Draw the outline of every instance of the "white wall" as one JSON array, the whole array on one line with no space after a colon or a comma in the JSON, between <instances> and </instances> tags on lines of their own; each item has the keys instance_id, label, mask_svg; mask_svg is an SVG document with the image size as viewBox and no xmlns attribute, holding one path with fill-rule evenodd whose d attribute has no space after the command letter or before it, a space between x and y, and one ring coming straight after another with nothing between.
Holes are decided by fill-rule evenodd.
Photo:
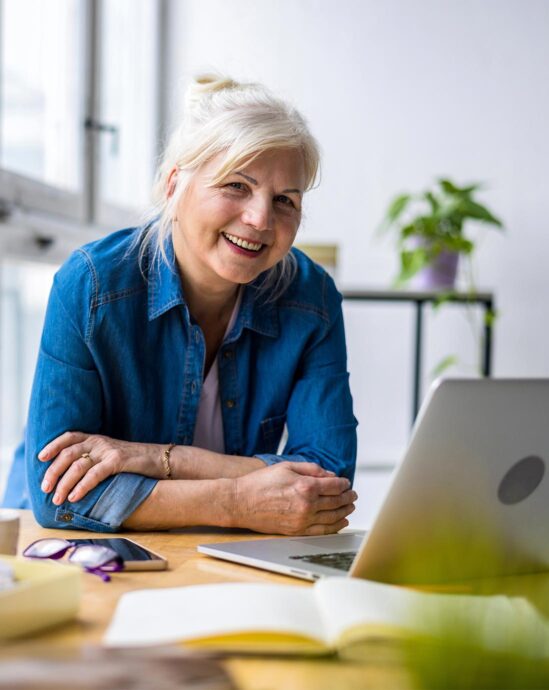
<instances>
[{"instance_id":1,"label":"white wall","mask_svg":"<svg viewBox=\"0 0 549 690\"><path fill-rule=\"evenodd\" d=\"M324 150L323 184L309 195L301 241L337 241L341 247L340 285L387 286L396 266L391 242L374 240L374 230L389 199L398 191L423 189L436 175L448 175L458 182L487 181L488 188L481 198L506 222L505 238L492 231L485 233L478 255L478 285L494 290L500 315L495 332L495 373L500 376L549 376L549 328L545 318L548 289L549 232L547 206L549 183L549 2L545 0L326 0L170 0L172 57L167 77L173 122L179 107L181 90L194 72L215 68L241 79L258 79L295 103L307 117ZM352 307L346 308L351 377L360 426L360 456L363 462L398 458L408 432L411 385L411 312L406 308ZM427 370L444 354L458 352L463 362L473 362L477 351L461 311L450 308L428 321Z\"/></svg>"}]
</instances>

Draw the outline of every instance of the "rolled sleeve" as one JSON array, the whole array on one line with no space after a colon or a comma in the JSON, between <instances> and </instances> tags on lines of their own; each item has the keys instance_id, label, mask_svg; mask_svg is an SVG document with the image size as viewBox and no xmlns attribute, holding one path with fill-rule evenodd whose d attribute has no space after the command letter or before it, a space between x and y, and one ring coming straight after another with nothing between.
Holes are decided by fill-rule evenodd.
<instances>
[{"instance_id":1,"label":"rolled sleeve","mask_svg":"<svg viewBox=\"0 0 549 690\"><path fill-rule=\"evenodd\" d=\"M295 462L315 462L325 469L353 481L357 454L356 420L353 413L347 366L346 348L341 298L332 281L326 276L326 311L329 316L322 331L312 341L303 355L299 372L293 387L286 411L286 421L288 432L288 439L281 454L262 454L257 456L269 466L285 460Z\"/></svg>"},{"instance_id":2,"label":"rolled sleeve","mask_svg":"<svg viewBox=\"0 0 549 690\"><path fill-rule=\"evenodd\" d=\"M157 480L130 473L122 473L111 478L97 487L98 491L92 492L79 502L64 504L56 509L52 524L45 525L52 527L65 527L71 529L81 529L100 532L116 532L120 530L123 523L148 496L156 484Z\"/></svg>"},{"instance_id":3,"label":"rolled sleeve","mask_svg":"<svg viewBox=\"0 0 549 690\"><path fill-rule=\"evenodd\" d=\"M56 506L52 501L53 494L41 491L41 482L50 463L40 461L37 456L45 445L66 431L80 431L90 434L103 433L103 391L100 377L86 339L90 332L89 324L93 294L93 282L84 259L76 253L56 277L50 296L31 396L25 443L25 457L28 485L33 512L38 522L44 527L72 529L76 528L104 532L117 531L126 518L146 499L156 484L156 480L134 474L124 473L105 479L79 501Z\"/></svg>"},{"instance_id":4,"label":"rolled sleeve","mask_svg":"<svg viewBox=\"0 0 549 690\"><path fill-rule=\"evenodd\" d=\"M282 462L286 461L295 462L310 462L311 460L305 457L298 455L288 455L282 454L278 455L274 454L257 454L253 457L256 457L264 462L268 466L270 466Z\"/></svg>"}]
</instances>

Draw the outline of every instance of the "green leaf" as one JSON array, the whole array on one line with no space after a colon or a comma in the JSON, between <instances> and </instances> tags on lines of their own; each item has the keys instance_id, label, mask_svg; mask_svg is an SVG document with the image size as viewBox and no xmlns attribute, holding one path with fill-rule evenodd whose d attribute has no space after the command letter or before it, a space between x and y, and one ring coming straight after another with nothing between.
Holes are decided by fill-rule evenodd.
<instances>
[{"instance_id":1,"label":"green leaf","mask_svg":"<svg viewBox=\"0 0 549 690\"><path fill-rule=\"evenodd\" d=\"M378 234L386 231L395 223L396 223L408 205L413 196L407 194L403 194L394 198L391 202L385 214L385 216L377 229Z\"/></svg>"},{"instance_id":2,"label":"green leaf","mask_svg":"<svg viewBox=\"0 0 549 690\"><path fill-rule=\"evenodd\" d=\"M424 193L424 198L429 202L432 212L435 216L439 212L440 208L440 203L433 193L429 191Z\"/></svg>"},{"instance_id":3,"label":"green leaf","mask_svg":"<svg viewBox=\"0 0 549 690\"><path fill-rule=\"evenodd\" d=\"M450 301L455 294L455 290L450 289L439 293L433 302L432 305L433 310L436 311L444 304Z\"/></svg>"},{"instance_id":4,"label":"green leaf","mask_svg":"<svg viewBox=\"0 0 549 690\"><path fill-rule=\"evenodd\" d=\"M410 194L404 194L398 196L394 198L389 207L386 214L387 221L393 222L400 216L407 206L411 198Z\"/></svg>"},{"instance_id":5,"label":"green leaf","mask_svg":"<svg viewBox=\"0 0 549 690\"><path fill-rule=\"evenodd\" d=\"M487 310L484 317L484 324L489 327L492 327L495 321L498 317L498 314L496 310L490 309L492 310Z\"/></svg>"},{"instance_id":6,"label":"green leaf","mask_svg":"<svg viewBox=\"0 0 549 690\"><path fill-rule=\"evenodd\" d=\"M432 370L430 376L432 380L438 377L445 371L449 368L456 365L459 361L457 355L448 355L439 362Z\"/></svg>"},{"instance_id":7,"label":"green leaf","mask_svg":"<svg viewBox=\"0 0 549 690\"><path fill-rule=\"evenodd\" d=\"M460 209L464 216L467 217L477 219L497 226L502 228L502 222L497 218L485 207L469 199L463 199Z\"/></svg>"},{"instance_id":8,"label":"green leaf","mask_svg":"<svg viewBox=\"0 0 549 690\"><path fill-rule=\"evenodd\" d=\"M395 285L400 286L404 284L429 263L430 257L427 250L423 248L419 248L412 250L402 250L400 254L400 272L395 281Z\"/></svg>"},{"instance_id":9,"label":"green leaf","mask_svg":"<svg viewBox=\"0 0 549 690\"><path fill-rule=\"evenodd\" d=\"M451 195L456 194L460 192L459 188L454 185L450 180L444 179L439 179L438 181L440 185L444 192Z\"/></svg>"},{"instance_id":10,"label":"green leaf","mask_svg":"<svg viewBox=\"0 0 549 690\"><path fill-rule=\"evenodd\" d=\"M455 195L463 197L467 197L471 195L472 192L476 191L482 187L481 183L475 183L461 188L454 184L454 183L447 179L440 178L438 181L440 185L444 192L450 195Z\"/></svg>"},{"instance_id":11,"label":"green leaf","mask_svg":"<svg viewBox=\"0 0 549 690\"><path fill-rule=\"evenodd\" d=\"M473 242L461 236L448 235L440 239L440 244L442 248L446 250L464 254L471 254L473 251L475 246Z\"/></svg>"}]
</instances>

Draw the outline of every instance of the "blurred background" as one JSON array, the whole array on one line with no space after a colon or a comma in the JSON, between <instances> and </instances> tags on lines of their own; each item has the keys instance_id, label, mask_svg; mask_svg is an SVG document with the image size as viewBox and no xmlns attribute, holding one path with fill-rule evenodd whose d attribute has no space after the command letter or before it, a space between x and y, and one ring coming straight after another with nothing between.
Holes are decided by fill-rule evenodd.
<instances>
[{"instance_id":1,"label":"blurred background","mask_svg":"<svg viewBox=\"0 0 549 690\"><path fill-rule=\"evenodd\" d=\"M479 197L505 223L503 233L472 227L479 241L475 261L475 285L494 293L497 316L494 326L493 374L500 377L549 376L549 328L546 315L549 292L549 224L545 209L549 193L549 1L537 0L291 0L0 0L0 496L4 486L15 446L21 438L47 297L54 272L75 246L137 222L147 207L156 162L168 133L181 116L183 91L194 73L216 70L240 80L258 80L295 104L306 117L323 150L322 183L307 196L299 243L338 245L336 278L339 288L388 288L397 270L398 255L393 241L375 232L392 197L403 191L426 189L439 176L451 177L457 184L484 181ZM411 304L344 302L352 389L359 426L359 506L353 524L366 526L382 499L392 470L401 457L410 434L413 373L414 310ZM421 390L425 395L436 363L450 354L459 360L447 375L478 376L480 313L448 304L426 311Z\"/></svg>"}]
</instances>

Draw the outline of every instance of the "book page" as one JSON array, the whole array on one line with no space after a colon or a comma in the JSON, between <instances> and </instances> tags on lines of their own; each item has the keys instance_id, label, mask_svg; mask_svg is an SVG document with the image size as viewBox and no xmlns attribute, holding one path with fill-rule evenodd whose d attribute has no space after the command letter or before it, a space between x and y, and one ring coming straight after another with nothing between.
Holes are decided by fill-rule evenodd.
<instances>
[{"instance_id":1,"label":"book page","mask_svg":"<svg viewBox=\"0 0 549 690\"><path fill-rule=\"evenodd\" d=\"M327 633L327 638L332 645L340 642L345 633L357 627L363 628L367 626L373 631L378 630L398 632L408 629L411 624L410 613L418 603L417 596L421 597L422 593L400 587L348 577L330 577L317 582L314 589Z\"/></svg>"},{"instance_id":2,"label":"book page","mask_svg":"<svg viewBox=\"0 0 549 690\"><path fill-rule=\"evenodd\" d=\"M529 602L522 598L499 595L485 596L462 594L445 594L433 593L353 578L334 577L325 579L316 583L314 589L327 633L327 641L334 647L351 644L369 637L374 638L409 635L434 638L447 634L452 627L464 631L475 631L484 646L501 651L514 648L518 639L531 641L539 638L542 629L547 637L549 625Z\"/></svg>"},{"instance_id":3,"label":"book page","mask_svg":"<svg viewBox=\"0 0 549 690\"><path fill-rule=\"evenodd\" d=\"M291 652L325 650L325 639L322 619L317 611L313 588L275 585L229 583L135 591L124 594L120 600L104 639L104 645L111 646L150 645L181 642L202 641L206 645L227 649L253 649L254 645L263 648L287 648Z\"/></svg>"}]
</instances>

